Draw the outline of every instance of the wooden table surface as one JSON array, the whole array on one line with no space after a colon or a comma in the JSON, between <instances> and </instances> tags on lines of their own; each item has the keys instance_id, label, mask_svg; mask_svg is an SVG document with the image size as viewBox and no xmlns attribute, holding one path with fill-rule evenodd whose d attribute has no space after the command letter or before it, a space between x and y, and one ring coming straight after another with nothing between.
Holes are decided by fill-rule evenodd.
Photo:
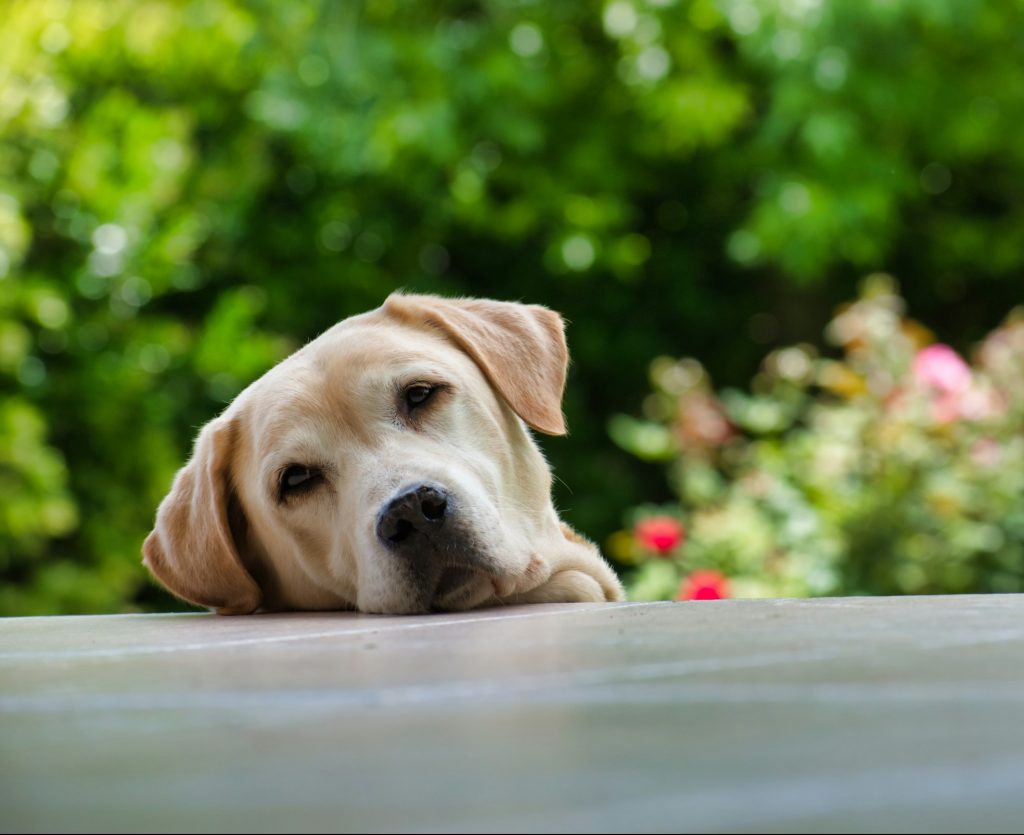
<instances>
[{"instance_id":1,"label":"wooden table surface","mask_svg":"<svg viewBox=\"0 0 1024 835\"><path fill-rule=\"evenodd\" d=\"M460 831L464 832L663 831L1021 831L1024 827L1024 596L986 596L533 606L461 614L395 618L326 613L227 618L200 614L0 619L0 827L4 831Z\"/></svg>"}]
</instances>

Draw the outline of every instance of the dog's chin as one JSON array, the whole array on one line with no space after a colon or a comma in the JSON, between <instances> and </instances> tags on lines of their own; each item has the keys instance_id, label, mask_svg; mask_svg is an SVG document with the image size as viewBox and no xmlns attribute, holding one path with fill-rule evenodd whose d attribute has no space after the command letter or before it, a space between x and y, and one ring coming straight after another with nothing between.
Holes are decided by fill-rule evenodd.
<instances>
[{"instance_id":1,"label":"dog's chin","mask_svg":"<svg viewBox=\"0 0 1024 835\"><path fill-rule=\"evenodd\" d=\"M465 568L447 568L442 573L433 596L432 608L437 611L461 611L477 607L494 597L494 587L491 578L480 572Z\"/></svg>"},{"instance_id":2,"label":"dog's chin","mask_svg":"<svg viewBox=\"0 0 1024 835\"><path fill-rule=\"evenodd\" d=\"M451 567L443 569L436 577L412 582L382 599L371 602L365 600L359 607L360 611L371 614L398 615L417 615L435 612L451 612L468 610L480 606L495 597L494 582L490 576L472 569Z\"/></svg>"}]
</instances>

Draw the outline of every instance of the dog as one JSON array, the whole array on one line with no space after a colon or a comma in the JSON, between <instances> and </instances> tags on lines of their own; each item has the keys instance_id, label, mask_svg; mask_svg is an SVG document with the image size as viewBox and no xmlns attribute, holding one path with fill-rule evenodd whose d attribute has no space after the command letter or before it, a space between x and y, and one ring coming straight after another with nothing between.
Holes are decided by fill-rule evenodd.
<instances>
[{"instance_id":1,"label":"dog","mask_svg":"<svg viewBox=\"0 0 1024 835\"><path fill-rule=\"evenodd\" d=\"M294 610L357 610L364 613L415 614L519 603L622 601L622 584L594 545L561 521L551 500L551 470L527 428L551 435L566 434L561 404L568 362L563 319L549 308L518 303L395 293L376 309L341 321L253 382L200 431L191 456L157 510L155 526L143 544L143 563L177 597L225 615Z\"/></svg>"}]
</instances>

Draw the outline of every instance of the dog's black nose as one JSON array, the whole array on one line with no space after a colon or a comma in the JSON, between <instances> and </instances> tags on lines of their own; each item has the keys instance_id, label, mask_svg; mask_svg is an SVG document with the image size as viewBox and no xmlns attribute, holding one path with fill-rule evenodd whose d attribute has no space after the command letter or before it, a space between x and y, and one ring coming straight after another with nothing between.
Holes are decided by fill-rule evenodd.
<instances>
[{"instance_id":1,"label":"dog's black nose","mask_svg":"<svg viewBox=\"0 0 1024 835\"><path fill-rule=\"evenodd\" d=\"M383 507L378 517L376 529L378 537L389 547L399 548L424 536L428 537L441 529L449 515L449 494L445 489L435 485L418 484L402 490Z\"/></svg>"}]
</instances>

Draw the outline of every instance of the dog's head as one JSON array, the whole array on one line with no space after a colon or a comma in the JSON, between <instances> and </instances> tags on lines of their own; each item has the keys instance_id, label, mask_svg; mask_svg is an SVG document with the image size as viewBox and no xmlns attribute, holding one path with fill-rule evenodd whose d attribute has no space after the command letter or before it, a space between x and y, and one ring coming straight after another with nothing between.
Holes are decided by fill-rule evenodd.
<instances>
[{"instance_id":1,"label":"dog's head","mask_svg":"<svg viewBox=\"0 0 1024 835\"><path fill-rule=\"evenodd\" d=\"M539 588L558 570L556 552L579 540L565 533L550 501L550 471L525 426L550 434L564 434L561 399L568 359L561 318L547 308L502 302L393 295L377 310L341 322L257 380L199 434L191 461L179 472L144 545L145 562L155 576L180 598L230 614L266 609L357 609L368 612L405 613L467 608ZM617 581L602 581L614 599Z\"/></svg>"}]
</instances>

